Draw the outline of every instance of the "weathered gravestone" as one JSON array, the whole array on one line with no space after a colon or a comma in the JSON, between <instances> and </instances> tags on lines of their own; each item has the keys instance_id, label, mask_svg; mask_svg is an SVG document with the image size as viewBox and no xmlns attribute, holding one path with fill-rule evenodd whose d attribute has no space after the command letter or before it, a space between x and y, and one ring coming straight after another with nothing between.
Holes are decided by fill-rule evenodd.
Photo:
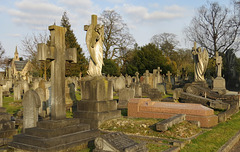
<instances>
[{"instance_id":1,"label":"weathered gravestone","mask_svg":"<svg viewBox=\"0 0 240 152\"><path fill-rule=\"evenodd\" d=\"M180 123L185 120L185 118L186 114L178 114L176 115L175 115L169 118L164 120L157 123L156 124L156 130L159 131L165 131L169 129L167 128L169 128L176 124Z\"/></svg>"},{"instance_id":2,"label":"weathered gravestone","mask_svg":"<svg viewBox=\"0 0 240 152\"><path fill-rule=\"evenodd\" d=\"M2 79L4 78L0 78L0 107L2 107L3 103L3 88L2 87L5 83L6 82Z\"/></svg>"},{"instance_id":3,"label":"weathered gravestone","mask_svg":"<svg viewBox=\"0 0 240 152\"><path fill-rule=\"evenodd\" d=\"M36 127L30 128L25 129L25 133L14 136L11 145L16 148L25 150L34 151L67 151L67 149L81 145L86 147L88 142L98 136L99 131L95 130L90 130L90 126L87 124L81 124L79 120L75 118L71 119L66 119L65 92L65 60L72 61L76 61L76 49L66 49L65 42L65 38L66 28L54 25L48 27L51 34L50 46L43 44L38 44L38 54L39 60L44 60L49 59L51 62L51 85L52 89L51 94L51 120L39 121Z\"/></svg>"},{"instance_id":4,"label":"weathered gravestone","mask_svg":"<svg viewBox=\"0 0 240 152\"><path fill-rule=\"evenodd\" d=\"M171 74L169 70L166 75L167 75L168 79L167 78L166 89L168 93L171 93L172 91L172 85L171 78L172 72Z\"/></svg>"},{"instance_id":5,"label":"weathered gravestone","mask_svg":"<svg viewBox=\"0 0 240 152\"><path fill-rule=\"evenodd\" d=\"M120 91L120 90L125 88L125 78L121 76L117 78L115 83L114 90L116 91Z\"/></svg>"},{"instance_id":6,"label":"weathered gravestone","mask_svg":"<svg viewBox=\"0 0 240 152\"><path fill-rule=\"evenodd\" d=\"M129 138L129 137L121 132L115 132L117 133L112 133L106 134L96 138L94 144L95 142L95 147L94 152L148 152L148 149L147 149L145 144L142 143L138 143Z\"/></svg>"},{"instance_id":7,"label":"weathered gravestone","mask_svg":"<svg viewBox=\"0 0 240 152\"><path fill-rule=\"evenodd\" d=\"M28 91L29 89L29 85L27 81L23 81L22 84L24 93Z\"/></svg>"},{"instance_id":8,"label":"weathered gravestone","mask_svg":"<svg viewBox=\"0 0 240 152\"><path fill-rule=\"evenodd\" d=\"M30 128L35 127L37 126L38 118L38 110L41 104L41 101L39 96L36 91L32 90L28 90L24 95L23 100L23 132L24 133L26 128Z\"/></svg>"},{"instance_id":9,"label":"weathered gravestone","mask_svg":"<svg viewBox=\"0 0 240 152\"><path fill-rule=\"evenodd\" d=\"M13 90L14 92L14 100L20 100L21 98L21 85L17 83L15 83L14 86Z\"/></svg>"},{"instance_id":10,"label":"weathered gravestone","mask_svg":"<svg viewBox=\"0 0 240 152\"><path fill-rule=\"evenodd\" d=\"M46 95L43 89L39 87L40 88L38 88L35 90L36 92L39 96L40 100L40 104L39 111L38 112L40 116L44 118L45 116L46 118Z\"/></svg>"},{"instance_id":11,"label":"weathered gravestone","mask_svg":"<svg viewBox=\"0 0 240 152\"><path fill-rule=\"evenodd\" d=\"M127 108L128 100L132 98L134 98L135 92L135 90L130 88L127 88L120 90L119 95L118 109L125 108Z\"/></svg>"}]
</instances>

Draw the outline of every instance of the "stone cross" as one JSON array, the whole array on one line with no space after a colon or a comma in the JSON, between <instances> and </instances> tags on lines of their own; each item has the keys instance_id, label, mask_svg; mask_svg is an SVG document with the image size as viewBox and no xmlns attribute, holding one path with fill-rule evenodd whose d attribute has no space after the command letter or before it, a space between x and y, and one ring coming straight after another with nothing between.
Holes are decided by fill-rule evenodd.
<instances>
[{"instance_id":1,"label":"stone cross","mask_svg":"<svg viewBox=\"0 0 240 152\"><path fill-rule=\"evenodd\" d=\"M135 73L136 77L136 83L139 83L139 73L137 72Z\"/></svg>"},{"instance_id":2,"label":"stone cross","mask_svg":"<svg viewBox=\"0 0 240 152\"><path fill-rule=\"evenodd\" d=\"M166 75L168 76L168 82L171 83L171 75L172 75L169 70Z\"/></svg>"},{"instance_id":3,"label":"stone cross","mask_svg":"<svg viewBox=\"0 0 240 152\"><path fill-rule=\"evenodd\" d=\"M42 43L38 45L38 58L40 61L49 60L51 61L51 85L52 89L51 96L51 119L55 120L59 119L63 119L66 118L66 114L65 95L65 61L74 62L75 64L77 60L76 49L77 48L72 48L66 49L65 42L65 38L66 28L54 25L50 26L49 25L50 34L51 32L50 46L46 46L48 45Z\"/></svg>"},{"instance_id":4,"label":"stone cross","mask_svg":"<svg viewBox=\"0 0 240 152\"><path fill-rule=\"evenodd\" d=\"M216 55L215 60L216 58L217 72L217 77L221 77L222 76L221 72L222 72L221 68L222 70L222 57L220 56L219 55L218 51L216 51Z\"/></svg>"}]
</instances>

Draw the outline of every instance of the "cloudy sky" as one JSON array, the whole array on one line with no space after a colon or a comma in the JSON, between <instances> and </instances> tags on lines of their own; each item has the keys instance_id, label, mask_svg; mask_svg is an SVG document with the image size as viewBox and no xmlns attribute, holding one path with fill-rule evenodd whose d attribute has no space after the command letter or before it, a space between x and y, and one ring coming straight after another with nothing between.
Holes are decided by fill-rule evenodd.
<instances>
[{"instance_id":1,"label":"cloudy sky","mask_svg":"<svg viewBox=\"0 0 240 152\"><path fill-rule=\"evenodd\" d=\"M151 37L156 34L159 34L164 32L176 34L178 39L181 43L181 47L190 47L190 44L185 43L183 32L183 29L190 24L192 18L195 14L197 8L207 3L210 0L0 0L0 17L1 21L0 36L0 41L3 47L6 51L6 55L12 57L16 46L18 46L20 56L24 55L24 51L20 49L21 47L21 42L26 36L30 36L33 34L48 32L48 26L53 24L54 22L58 25L60 25L61 18L64 11L66 11L75 34L87 57L88 53L86 49L85 38L86 33L83 29L84 25L90 24L91 14L100 15L105 10L114 10L121 15L125 23L128 25L130 33L131 33L140 47L150 42ZM216 0L222 5L231 6L231 0Z\"/></svg>"}]
</instances>

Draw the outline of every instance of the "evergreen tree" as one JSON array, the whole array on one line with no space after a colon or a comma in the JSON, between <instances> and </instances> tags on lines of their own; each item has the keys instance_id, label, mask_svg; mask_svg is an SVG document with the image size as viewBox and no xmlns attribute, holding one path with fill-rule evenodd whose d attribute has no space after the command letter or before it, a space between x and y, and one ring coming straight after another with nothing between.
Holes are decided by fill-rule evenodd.
<instances>
[{"instance_id":1,"label":"evergreen tree","mask_svg":"<svg viewBox=\"0 0 240 152\"><path fill-rule=\"evenodd\" d=\"M72 28L71 30L71 25L69 21L69 19L66 12L64 12L62 16L61 22L61 26L65 27L67 30L65 35L65 39L66 49L69 48L77 48L77 64L73 63L70 63L66 62L66 76L79 76L79 74L81 71L83 75L85 75L87 70L87 66L88 64L83 52L82 49L78 43L75 35L74 34Z\"/></svg>"}]
</instances>

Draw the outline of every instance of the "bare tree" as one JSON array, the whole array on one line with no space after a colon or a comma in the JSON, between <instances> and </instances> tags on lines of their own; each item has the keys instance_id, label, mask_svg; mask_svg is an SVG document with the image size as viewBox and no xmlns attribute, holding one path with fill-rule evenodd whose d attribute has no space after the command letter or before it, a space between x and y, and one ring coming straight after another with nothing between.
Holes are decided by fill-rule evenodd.
<instances>
[{"instance_id":1,"label":"bare tree","mask_svg":"<svg viewBox=\"0 0 240 152\"><path fill-rule=\"evenodd\" d=\"M121 57L125 54L129 47L133 47L133 46L135 43L135 41L133 37L129 32L129 30L126 23L124 23L124 22L120 14L119 14L113 10L104 10L99 18L99 20L104 26L104 59L112 59Z\"/></svg>"},{"instance_id":2,"label":"bare tree","mask_svg":"<svg viewBox=\"0 0 240 152\"><path fill-rule=\"evenodd\" d=\"M163 54L171 58L175 51L174 50L179 43L179 41L177 39L177 35L176 35L172 33L160 33L162 34L157 34L152 37L150 41L151 41L151 43L155 44L159 49L163 51Z\"/></svg>"},{"instance_id":3,"label":"bare tree","mask_svg":"<svg viewBox=\"0 0 240 152\"><path fill-rule=\"evenodd\" d=\"M5 50L2 46L0 41L0 67L2 68L7 65L5 65L5 60L7 59L4 58Z\"/></svg>"},{"instance_id":4,"label":"bare tree","mask_svg":"<svg viewBox=\"0 0 240 152\"><path fill-rule=\"evenodd\" d=\"M154 44L161 49L161 46L166 42L167 42L173 45L173 47L176 47L179 43L179 41L177 39L177 35L176 35L172 33L160 33L162 34L157 34L152 37L150 41Z\"/></svg>"},{"instance_id":5,"label":"bare tree","mask_svg":"<svg viewBox=\"0 0 240 152\"><path fill-rule=\"evenodd\" d=\"M51 65L44 61L45 62L41 62L37 60L37 45L40 43L47 43L49 39L47 32L43 33L37 34L33 34L30 36L27 35L22 41L22 46L19 48L22 50L26 53L24 56L31 61L31 62L35 68L36 71L34 72L39 73L40 71L40 76L41 74L42 76L43 72L45 73L45 80L46 78L46 71L49 67ZM43 70L44 68L44 71Z\"/></svg>"},{"instance_id":6,"label":"bare tree","mask_svg":"<svg viewBox=\"0 0 240 152\"><path fill-rule=\"evenodd\" d=\"M31 60L35 60L37 55L37 47L38 43L47 43L47 42L49 38L47 33L45 32L46 33L41 33L37 35L36 34L32 34L31 36L28 35L24 37L24 39L20 42L22 42L22 46L19 48L22 50L26 53L24 56Z\"/></svg>"},{"instance_id":7,"label":"bare tree","mask_svg":"<svg viewBox=\"0 0 240 152\"><path fill-rule=\"evenodd\" d=\"M238 34L240 24L239 17L236 16L234 12L227 8L223 6L221 6L216 2L212 2L202 6L198 9L196 16L192 19L191 24L184 31L188 40L192 42L196 41L199 44L207 49L211 57L212 56L213 56L216 51L218 51L224 53L229 49L232 48L236 50L238 45L235 45L235 44Z\"/></svg>"}]
</instances>

